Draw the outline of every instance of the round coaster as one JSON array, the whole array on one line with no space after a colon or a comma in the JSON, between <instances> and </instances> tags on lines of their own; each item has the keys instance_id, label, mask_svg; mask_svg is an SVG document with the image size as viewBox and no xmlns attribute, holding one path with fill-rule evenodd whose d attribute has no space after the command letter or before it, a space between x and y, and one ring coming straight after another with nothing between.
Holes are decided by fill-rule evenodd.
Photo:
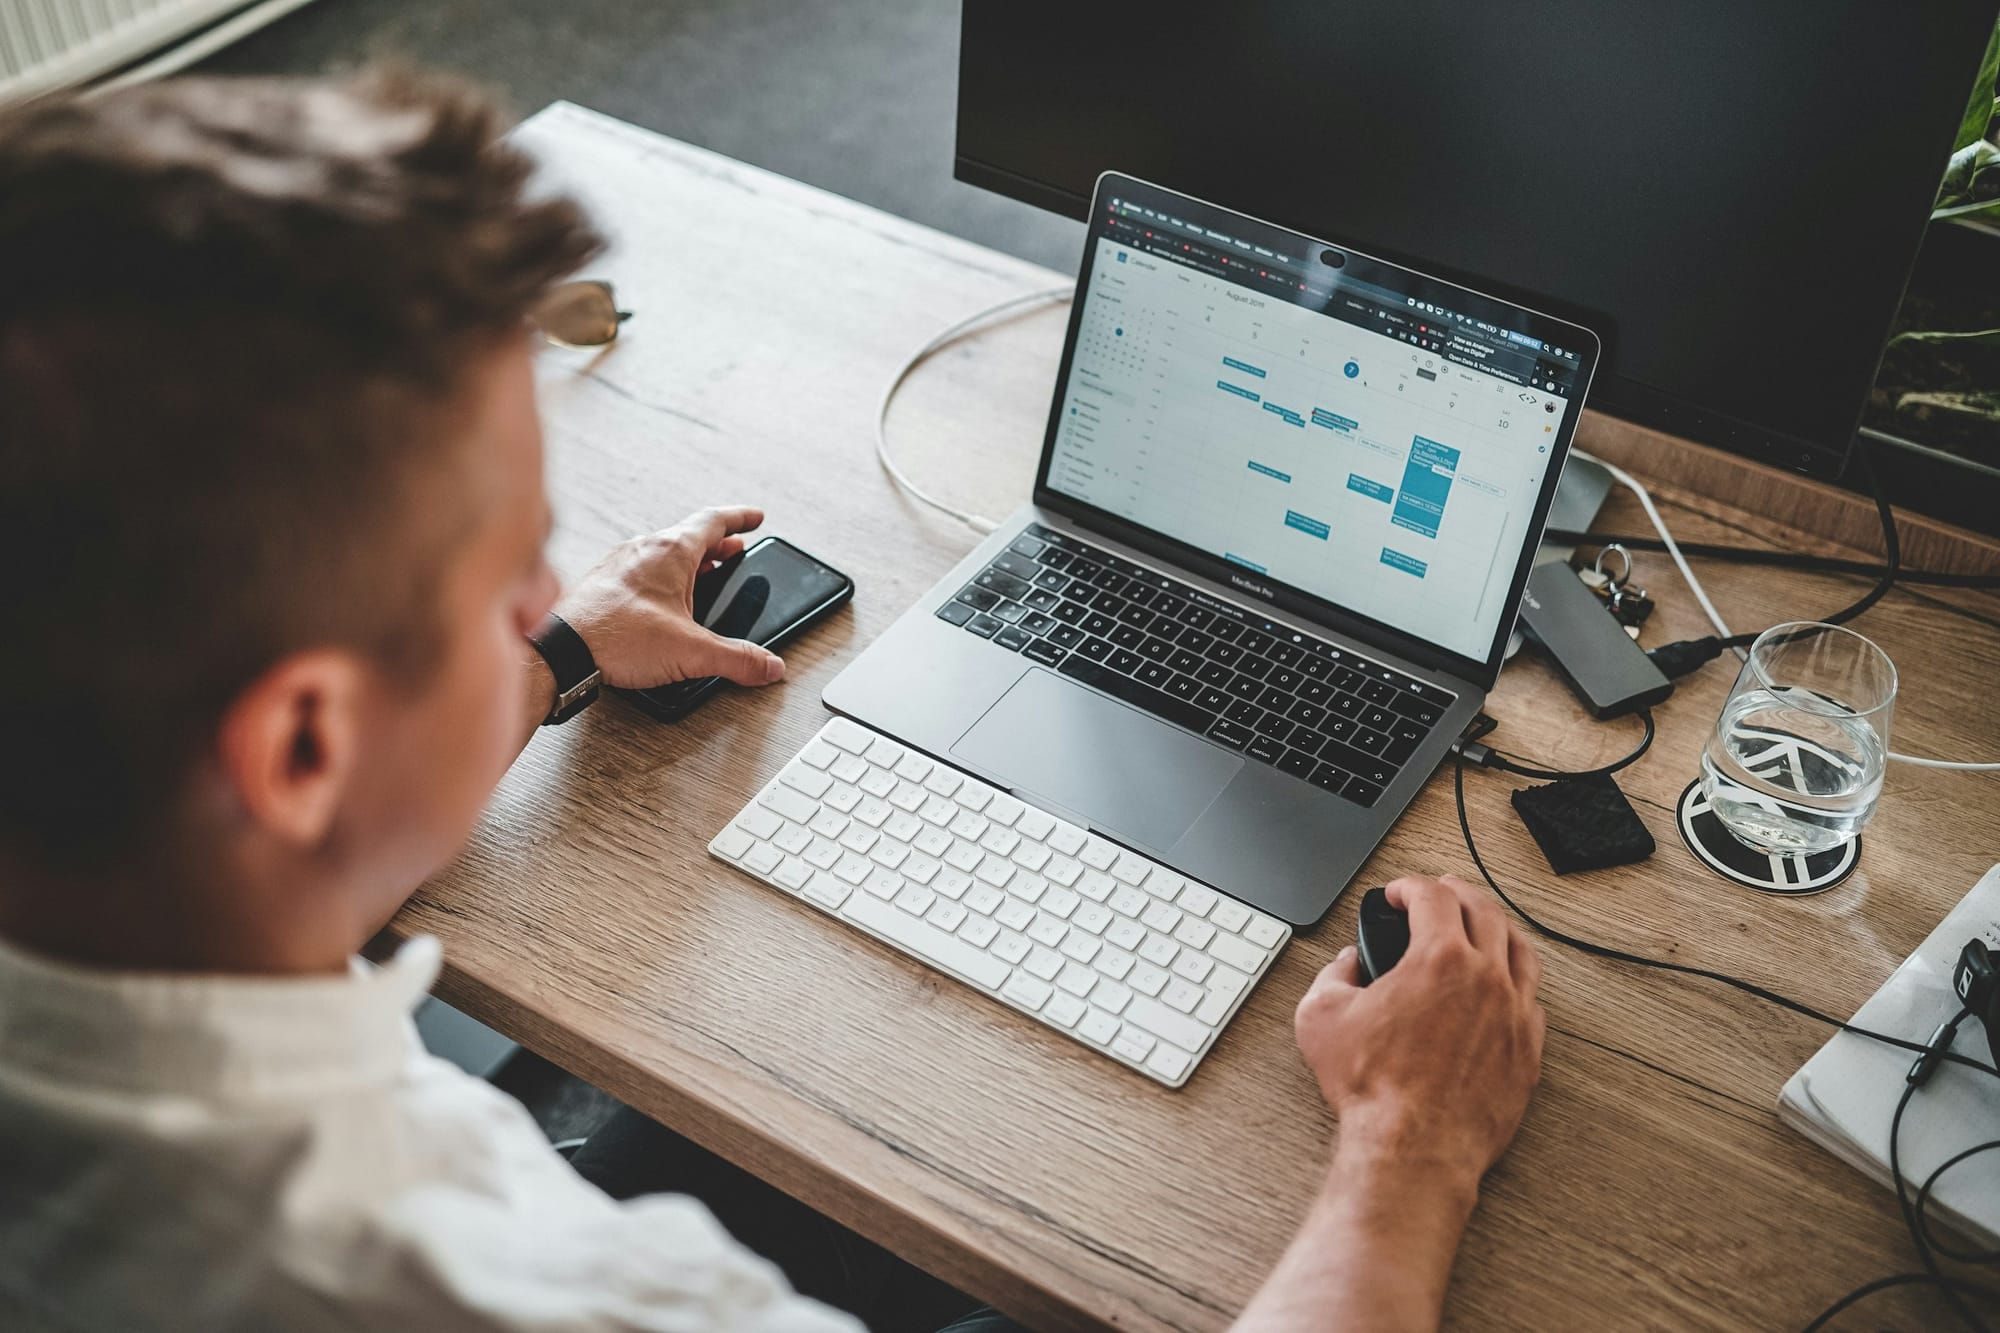
<instances>
[{"instance_id":1,"label":"round coaster","mask_svg":"<svg viewBox=\"0 0 2000 1333\"><path fill-rule=\"evenodd\" d=\"M1750 848L1731 835L1711 809L1697 777L1678 798L1676 825L1684 842L1699 861L1730 882L1766 893L1797 895L1817 893L1837 885L1851 874L1857 862L1862 839L1858 836L1840 848L1809 855L1772 855Z\"/></svg>"}]
</instances>

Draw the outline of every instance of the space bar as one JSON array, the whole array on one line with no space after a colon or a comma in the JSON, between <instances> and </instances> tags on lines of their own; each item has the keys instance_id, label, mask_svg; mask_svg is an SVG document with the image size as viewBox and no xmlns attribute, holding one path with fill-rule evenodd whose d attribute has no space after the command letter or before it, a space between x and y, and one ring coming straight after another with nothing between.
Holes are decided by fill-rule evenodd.
<instances>
[{"instance_id":1,"label":"space bar","mask_svg":"<svg viewBox=\"0 0 2000 1333\"><path fill-rule=\"evenodd\" d=\"M851 896L839 914L885 938L911 954L995 991L1013 974L1011 966L994 955L982 951L880 899L858 891Z\"/></svg>"},{"instance_id":2,"label":"space bar","mask_svg":"<svg viewBox=\"0 0 2000 1333\"><path fill-rule=\"evenodd\" d=\"M1213 715L1188 702L1139 682L1072 652L1057 668L1059 672L1097 688L1118 699L1197 733L1204 733L1215 720Z\"/></svg>"}]
</instances>

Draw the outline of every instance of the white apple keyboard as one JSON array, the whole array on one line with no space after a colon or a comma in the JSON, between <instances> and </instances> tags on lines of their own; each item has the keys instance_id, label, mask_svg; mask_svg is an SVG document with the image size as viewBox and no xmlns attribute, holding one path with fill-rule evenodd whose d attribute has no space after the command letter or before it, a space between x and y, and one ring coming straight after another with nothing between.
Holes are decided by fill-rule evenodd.
<instances>
[{"instance_id":1,"label":"white apple keyboard","mask_svg":"<svg viewBox=\"0 0 2000 1333\"><path fill-rule=\"evenodd\" d=\"M710 853L1169 1087L1182 1085L1289 938L1290 926L845 718L835 716L709 844Z\"/></svg>"}]
</instances>

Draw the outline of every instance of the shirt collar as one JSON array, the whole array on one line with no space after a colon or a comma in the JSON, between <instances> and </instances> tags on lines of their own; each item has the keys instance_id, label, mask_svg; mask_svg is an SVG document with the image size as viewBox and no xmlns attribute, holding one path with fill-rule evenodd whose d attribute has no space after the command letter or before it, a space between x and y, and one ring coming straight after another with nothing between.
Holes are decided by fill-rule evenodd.
<instances>
[{"instance_id":1,"label":"shirt collar","mask_svg":"<svg viewBox=\"0 0 2000 1333\"><path fill-rule=\"evenodd\" d=\"M414 937L378 968L356 960L345 977L255 977L128 972L80 967L27 953L0 941L0 1079L25 1073L79 1088L261 1100L327 1092L391 1078L407 1059L415 1038L409 1017L436 979L442 951L434 937Z\"/></svg>"}]
</instances>

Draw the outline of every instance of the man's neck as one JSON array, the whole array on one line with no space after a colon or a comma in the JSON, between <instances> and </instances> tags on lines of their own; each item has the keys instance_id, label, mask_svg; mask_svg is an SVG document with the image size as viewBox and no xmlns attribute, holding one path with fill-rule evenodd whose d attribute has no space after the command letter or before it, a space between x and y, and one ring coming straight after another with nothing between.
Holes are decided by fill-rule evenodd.
<instances>
[{"instance_id":1,"label":"man's neck","mask_svg":"<svg viewBox=\"0 0 2000 1333\"><path fill-rule=\"evenodd\" d=\"M24 950L76 965L131 971L258 975L335 974L344 971L358 942L355 924L327 919L327 908L341 899L303 882L289 887L283 911L253 911L259 892L230 890L226 876L206 880L168 873L123 871L85 877L54 875L0 862L0 937Z\"/></svg>"}]
</instances>

